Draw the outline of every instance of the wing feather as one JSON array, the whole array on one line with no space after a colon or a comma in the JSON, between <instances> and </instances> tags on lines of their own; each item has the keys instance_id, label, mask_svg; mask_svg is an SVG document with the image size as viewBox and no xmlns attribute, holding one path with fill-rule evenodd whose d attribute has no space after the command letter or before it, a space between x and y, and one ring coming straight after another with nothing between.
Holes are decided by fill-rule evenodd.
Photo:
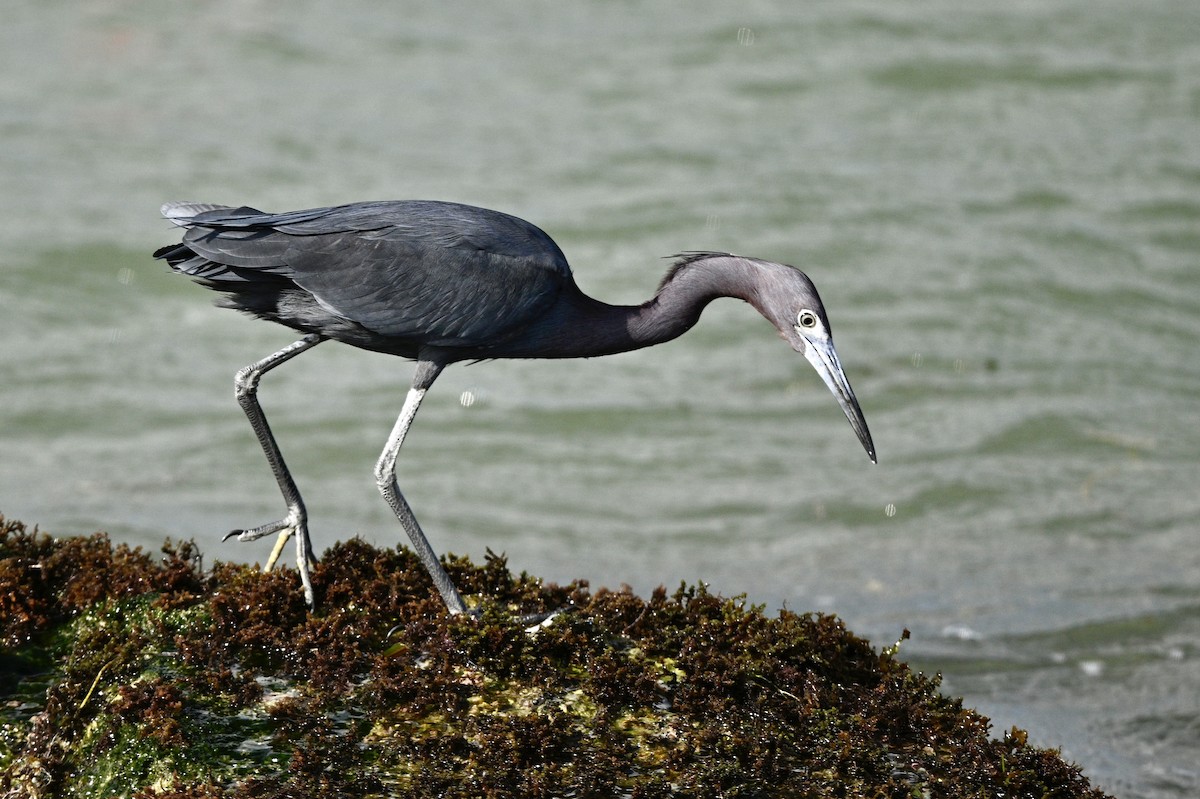
<instances>
[{"instance_id":1,"label":"wing feather","mask_svg":"<svg viewBox=\"0 0 1200 799\"><path fill-rule=\"evenodd\" d=\"M188 229L182 244L194 257L167 257L174 267L219 290L222 282L285 280L306 291L326 312L355 323L380 336L407 339L438 346L478 346L509 338L546 310L572 278L565 258L549 236L532 224L506 214L465 205L427 201L398 201L365 203L276 214L264 213L255 209L180 203L164 205L164 216Z\"/></svg>"}]
</instances>

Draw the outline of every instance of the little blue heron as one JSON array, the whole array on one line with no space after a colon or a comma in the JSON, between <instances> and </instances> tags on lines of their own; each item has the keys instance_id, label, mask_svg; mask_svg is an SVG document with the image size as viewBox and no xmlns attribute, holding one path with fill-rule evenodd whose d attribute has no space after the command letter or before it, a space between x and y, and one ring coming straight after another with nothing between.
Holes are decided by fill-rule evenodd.
<instances>
[{"instance_id":1,"label":"little blue heron","mask_svg":"<svg viewBox=\"0 0 1200 799\"><path fill-rule=\"evenodd\" d=\"M266 568L272 567L289 537L296 536L298 567L308 605L315 605L309 571L314 560L305 507L255 395L264 373L328 339L416 361L410 391L374 470L378 488L404 528L451 614L465 612L463 600L426 538L398 486L395 473L397 455L425 394L447 364L499 358L568 358L607 355L658 344L676 338L696 324L705 305L719 297L739 298L754 306L818 372L837 399L872 462L877 459L865 419L836 354L826 313L814 285L805 274L788 265L714 251L680 254L652 299L638 306L613 306L588 297L577 287L564 254L546 232L523 220L494 210L438 201L388 201L360 203L275 214L247 207L171 202L162 207L163 216L186 230L181 243L160 248L153 255L204 286L225 294L218 304L303 332L303 338L236 373L235 394L265 453L288 508L282 520L228 534L244 542L279 534Z\"/></svg>"}]
</instances>

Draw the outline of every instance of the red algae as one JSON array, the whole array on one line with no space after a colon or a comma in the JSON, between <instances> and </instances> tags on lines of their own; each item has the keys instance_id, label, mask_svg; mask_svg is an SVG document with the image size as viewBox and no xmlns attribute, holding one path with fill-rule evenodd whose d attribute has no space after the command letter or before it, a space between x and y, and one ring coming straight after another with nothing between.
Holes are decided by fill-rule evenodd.
<instances>
[{"instance_id":1,"label":"red algae","mask_svg":"<svg viewBox=\"0 0 1200 799\"><path fill-rule=\"evenodd\" d=\"M219 563L205 570L194 544L166 544L160 558L109 542L103 534L58 540L0 516L0 677L6 708L0 719L0 793L6 796L126 795L178 799L281 796L610 797L853 796L1105 796L1054 751L1031 747L1020 729L991 739L988 720L940 693L937 679L911 671L891 649L879 653L831 615L773 613L687 585L641 598L628 591L591 590L581 581L563 587L509 572L504 559L490 553L482 565L450 557L446 566L477 612L450 617L412 554L351 540L327 551L313 573L320 609L307 612L293 572Z\"/></svg>"}]
</instances>

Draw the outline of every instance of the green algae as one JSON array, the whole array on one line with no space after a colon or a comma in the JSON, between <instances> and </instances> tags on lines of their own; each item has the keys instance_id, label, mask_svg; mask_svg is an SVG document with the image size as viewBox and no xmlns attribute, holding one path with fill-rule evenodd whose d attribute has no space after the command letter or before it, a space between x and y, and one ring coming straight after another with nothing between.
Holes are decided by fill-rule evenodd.
<instances>
[{"instance_id":1,"label":"green algae","mask_svg":"<svg viewBox=\"0 0 1200 799\"><path fill-rule=\"evenodd\" d=\"M990 739L988 720L938 692L938 680L912 671L897 657L899 645L878 652L829 615L766 611L691 585L641 598L629 592L591 591L581 582L561 587L509 572L502 558L490 554L482 566L451 557L446 567L479 611L475 617L448 617L412 554L349 541L326 552L314 573L319 610L306 611L292 570L268 572L220 562L205 570L194 545L167 543L160 558L110 543L104 535L57 540L0 517L0 795L15 796L260 797L266 796L629 797L836 796L1103 796L1054 751L1030 747L1019 729ZM542 624L529 619L559 610Z\"/></svg>"}]
</instances>

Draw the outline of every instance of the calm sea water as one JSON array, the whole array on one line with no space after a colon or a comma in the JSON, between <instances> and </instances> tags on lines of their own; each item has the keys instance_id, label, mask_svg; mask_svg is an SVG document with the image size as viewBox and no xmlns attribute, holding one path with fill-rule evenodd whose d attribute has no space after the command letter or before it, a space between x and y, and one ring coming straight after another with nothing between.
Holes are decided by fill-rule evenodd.
<instances>
[{"instance_id":1,"label":"calm sea water","mask_svg":"<svg viewBox=\"0 0 1200 799\"><path fill-rule=\"evenodd\" d=\"M283 504L230 390L233 371L292 340L288 331L211 308L209 293L165 272L148 254L178 234L156 214L164 199L224 202L284 210L363 199L436 197L500 208L537 222L561 243L584 289L611 302L637 302L651 294L671 252L723 248L801 265L823 291L843 361L873 430L881 463L871 466L826 388L749 307L722 301L683 339L648 351L585 362L495 363L449 369L429 397L400 459L401 483L437 548L475 556L504 550L514 570L640 590L692 580L772 606L832 611L881 646L912 630L901 652L1003 728L1016 724L1080 764L1099 786L1125 797L1194 797L1200 789L1200 121L1200 6L1193 2L1113 2L724 4L226 3L13 3L0 36L0 512L66 535L106 529L116 538L155 549L165 536L196 539L210 558L262 560L270 545L221 544L224 531L277 518ZM260 394L307 500L317 547L354 534L391 546L402 534L374 489L370 470L402 401L411 369L402 361L327 344L268 377Z\"/></svg>"}]
</instances>

